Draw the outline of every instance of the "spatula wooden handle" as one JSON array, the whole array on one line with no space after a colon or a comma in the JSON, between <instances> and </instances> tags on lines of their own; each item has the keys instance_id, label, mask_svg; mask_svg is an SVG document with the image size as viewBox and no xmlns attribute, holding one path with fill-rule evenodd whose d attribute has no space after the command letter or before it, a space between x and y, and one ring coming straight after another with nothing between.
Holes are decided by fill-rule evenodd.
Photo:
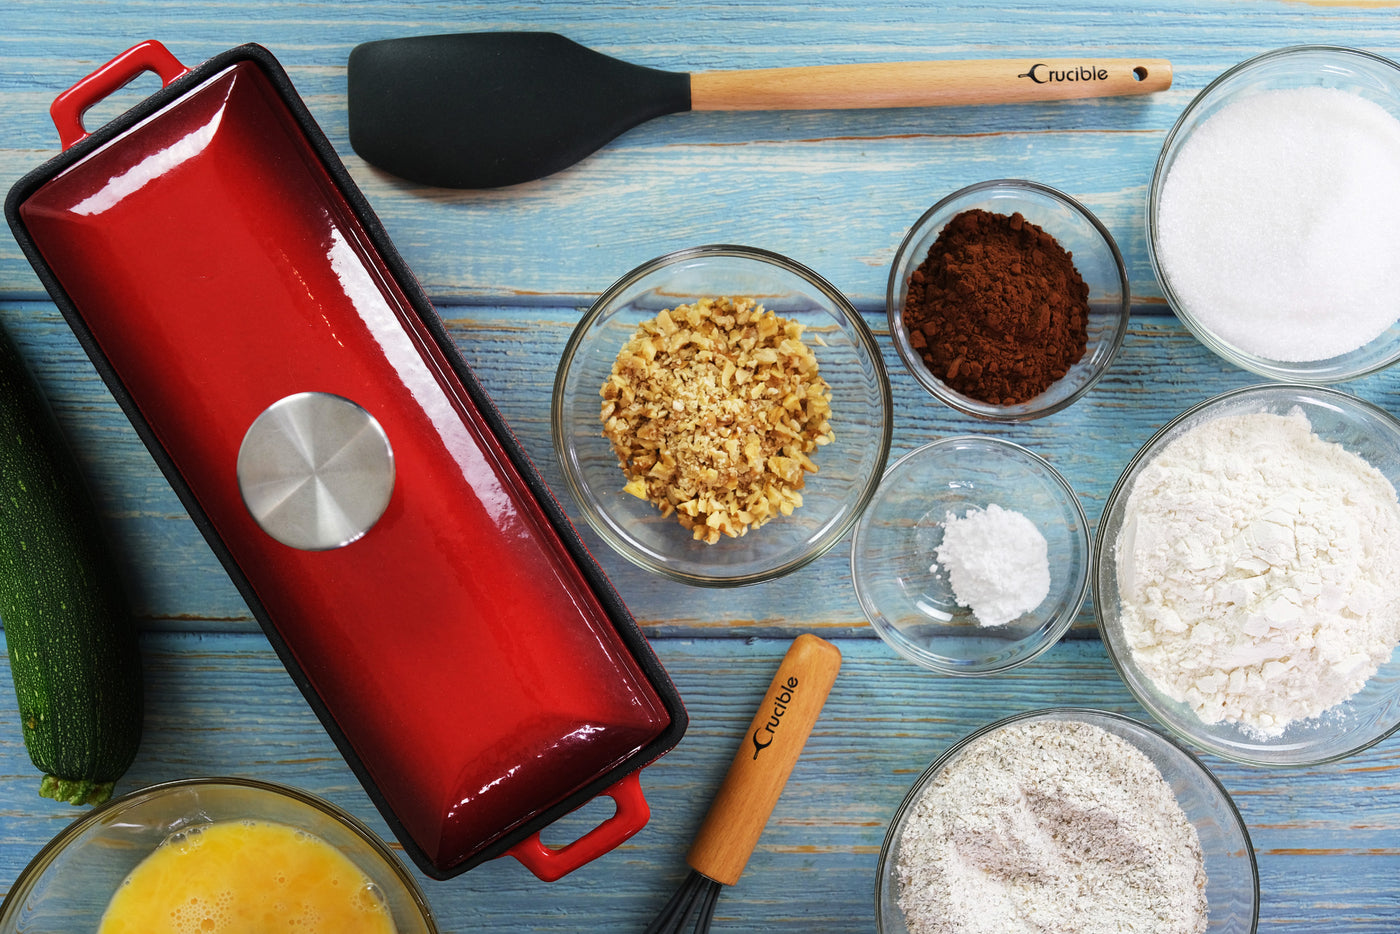
<instances>
[{"instance_id":1,"label":"spatula wooden handle","mask_svg":"<svg viewBox=\"0 0 1400 934\"><path fill-rule=\"evenodd\" d=\"M738 880L799 757L837 675L841 662L841 653L834 645L811 634L798 635L782 660L686 858L691 867L723 885L732 885Z\"/></svg>"},{"instance_id":2,"label":"spatula wooden handle","mask_svg":"<svg viewBox=\"0 0 1400 934\"><path fill-rule=\"evenodd\" d=\"M734 110L837 109L974 105L1144 94L1169 88L1173 79L1170 61L1157 59L1083 59L1046 59L927 61L702 72L691 74L691 110Z\"/></svg>"}]
</instances>

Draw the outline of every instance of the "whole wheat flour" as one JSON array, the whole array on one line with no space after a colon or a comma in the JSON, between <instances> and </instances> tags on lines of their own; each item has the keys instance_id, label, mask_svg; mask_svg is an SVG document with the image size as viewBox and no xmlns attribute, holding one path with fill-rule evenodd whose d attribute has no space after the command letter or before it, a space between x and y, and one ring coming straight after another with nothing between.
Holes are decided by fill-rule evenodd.
<instances>
[{"instance_id":1,"label":"whole wheat flour","mask_svg":"<svg viewBox=\"0 0 1400 934\"><path fill-rule=\"evenodd\" d=\"M1291 721L1318 716L1353 695L1388 658L1400 637L1400 507L1393 484L1362 458L1314 434L1306 415L1297 409L1288 415L1261 413L1223 416L1191 429L1168 445L1139 475L1127 501L1124 527L1116 546L1123 632L1138 666L1169 696L1190 706L1204 722L1235 722L1265 737L1281 735Z\"/></svg>"},{"instance_id":2,"label":"whole wheat flour","mask_svg":"<svg viewBox=\"0 0 1400 934\"><path fill-rule=\"evenodd\" d=\"M898 902L911 934L1197 934L1206 930L1205 870L1198 836L1159 771L1139 749L1096 725L1070 719L1011 723L976 740L951 763L915 802L897 846Z\"/></svg>"}]
</instances>

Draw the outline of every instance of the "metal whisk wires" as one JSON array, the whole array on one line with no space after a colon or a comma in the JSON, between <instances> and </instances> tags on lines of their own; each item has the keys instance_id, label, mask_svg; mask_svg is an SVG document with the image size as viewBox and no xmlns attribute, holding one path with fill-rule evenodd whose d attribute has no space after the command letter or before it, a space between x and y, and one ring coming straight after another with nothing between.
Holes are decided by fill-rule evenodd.
<instances>
[{"instance_id":1,"label":"metal whisk wires","mask_svg":"<svg viewBox=\"0 0 1400 934\"><path fill-rule=\"evenodd\" d=\"M695 870L691 870L683 884L677 889L661 912L645 930L644 934L679 934L691 930L696 934L707 934L710 928L713 915L721 887L720 883L707 877Z\"/></svg>"}]
</instances>

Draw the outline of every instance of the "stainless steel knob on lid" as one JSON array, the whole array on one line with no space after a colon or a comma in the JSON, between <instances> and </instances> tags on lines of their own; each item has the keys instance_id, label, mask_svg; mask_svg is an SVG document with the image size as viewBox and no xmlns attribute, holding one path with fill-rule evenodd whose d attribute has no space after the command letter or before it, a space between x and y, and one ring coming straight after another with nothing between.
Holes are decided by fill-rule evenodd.
<instances>
[{"instance_id":1,"label":"stainless steel knob on lid","mask_svg":"<svg viewBox=\"0 0 1400 934\"><path fill-rule=\"evenodd\" d=\"M237 478L242 498L259 527L281 543L304 550L327 550L347 545L364 535L380 519L391 497L395 476L393 452L383 427L364 409L349 399L322 392L305 392L284 397L265 409L250 425L241 444L237 462Z\"/></svg>"}]
</instances>

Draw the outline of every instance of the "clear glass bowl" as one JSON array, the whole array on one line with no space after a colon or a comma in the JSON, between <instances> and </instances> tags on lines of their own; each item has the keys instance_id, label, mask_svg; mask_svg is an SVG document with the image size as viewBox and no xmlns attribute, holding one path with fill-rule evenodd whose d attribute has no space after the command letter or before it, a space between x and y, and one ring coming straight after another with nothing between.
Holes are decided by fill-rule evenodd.
<instances>
[{"instance_id":1,"label":"clear glass bowl","mask_svg":"<svg viewBox=\"0 0 1400 934\"><path fill-rule=\"evenodd\" d=\"M887 314L891 337L906 368L927 392L958 411L992 421L1017 422L1038 418L1064 409L1086 394L1110 367L1122 344L1129 323L1131 294L1126 268L1112 235L1090 211L1070 196L1047 186L1026 180L1004 179L986 181L960 189L935 204L914 223L895 254L887 286ZM1026 220L1041 227L1073 255L1074 265L1089 289L1088 343L1083 357L1065 375L1037 397L1015 405L992 405L959 393L934 376L910 342L903 315L910 277L922 262L950 219L972 208L1007 215L1019 212Z\"/></svg>"},{"instance_id":2,"label":"clear glass bowl","mask_svg":"<svg viewBox=\"0 0 1400 934\"><path fill-rule=\"evenodd\" d=\"M1202 848L1207 878L1208 934L1252 934L1258 925L1259 891L1257 865L1246 827L1228 792L1201 762L1180 746L1128 717L1101 710L1065 707L1043 709L1009 717L975 731L941 754L913 785L890 822L877 865L875 895L876 927L879 934L909 934L899 903L898 850L913 804L962 751L987 734L1012 723L1039 720L1072 720L1092 724L1133 744L1151 760L1176 795L1179 805L1196 830Z\"/></svg>"},{"instance_id":3,"label":"clear glass bowl","mask_svg":"<svg viewBox=\"0 0 1400 934\"><path fill-rule=\"evenodd\" d=\"M1281 735L1269 739L1240 725L1224 722L1205 724L1187 704L1171 699L1138 667L1122 629L1117 549L1125 528L1127 500L1141 471L1171 442L1193 428L1221 416L1265 412L1283 415L1299 408L1307 417L1315 435L1360 456L1400 488L1400 423L1380 409L1337 390L1301 384L1266 384L1225 392L1182 413L1153 436L1131 460L1109 495L1098 526L1092 594L1101 634L1111 660L1135 697L1165 728L1188 743L1228 759L1259 766L1304 766L1341 759L1380 741L1400 726L1400 651L1375 673L1357 695L1317 717L1292 722Z\"/></svg>"},{"instance_id":4,"label":"clear glass bowl","mask_svg":"<svg viewBox=\"0 0 1400 934\"><path fill-rule=\"evenodd\" d=\"M745 246L711 245L680 250L653 260L626 274L599 297L576 327L565 348L555 382L551 413L552 440L566 483L586 522L617 552L640 567L684 583L708 586L743 585L776 578L816 559L847 534L875 490L886 462L892 435L891 391L879 348L862 316L835 288L811 270L776 253ZM832 393L830 423L836 439L811 454L819 470L806 476L802 506L736 538L721 537L714 545L698 541L673 516L663 517L654 505L622 490L626 480L600 424L601 392L618 354L641 322L667 309L705 297L754 297L768 310L806 325L804 336Z\"/></svg>"},{"instance_id":5,"label":"clear glass bowl","mask_svg":"<svg viewBox=\"0 0 1400 934\"><path fill-rule=\"evenodd\" d=\"M111 800L74 821L39 852L14 883L0 908L0 934L66 934L97 931L104 911L123 879L151 852L173 834L216 821L259 820L279 823L310 832L341 851L362 870L383 896L398 934L434 934L438 931L427 902L414 879L386 844L356 818L321 798L287 786L240 778L203 778L160 783Z\"/></svg>"},{"instance_id":6,"label":"clear glass bowl","mask_svg":"<svg viewBox=\"0 0 1400 934\"><path fill-rule=\"evenodd\" d=\"M1363 51L1329 46L1297 46L1271 51L1245 61L1224 72L1202 90L1185 109L1165 139L1149 189L1146 217L1146 239L1150 261L1159 286L1171 309L1201 343L1223 359L1246 370L1276 380L1320 384L1340 382L1381 370L1400 359L1400 323L1394 324L1367 344L1339 356L1309 361L1279 361L1262 356L1235 345L1206 326L1174 287L1162 260L1160 241L1160 208L1165 182L1183 146L1203 123L1225 107L1253 95L1272 90L1323 87L1340 89L1370 100L1400 119L1400 66L1389 60Z\"/></svg>"},{"instance_id":7,"label":"clear glass bowl","mask_svg":"<svg viewBox=\"0 0 1400 934\"><path fill-rule=\"evenodd\" d=\"M1072 487L1047 461L1018 444L981 436L958 436L926 444L904 455L892 466L857 524L852 543L851 568L857 597L874 630L900 655L928 669L948 675L984 675L1000 673L1035 658L1054 645L1074 621L1088 592L1090 543L1087 520ZM946 572L933 570L948 513L963 517L970 508L984 509L992 504L1021 513L1035 524L1048 543L1050 592L1036 609L1002 626L981 626L970 609L957 604Z\"/></svg>"}]
</instances>

